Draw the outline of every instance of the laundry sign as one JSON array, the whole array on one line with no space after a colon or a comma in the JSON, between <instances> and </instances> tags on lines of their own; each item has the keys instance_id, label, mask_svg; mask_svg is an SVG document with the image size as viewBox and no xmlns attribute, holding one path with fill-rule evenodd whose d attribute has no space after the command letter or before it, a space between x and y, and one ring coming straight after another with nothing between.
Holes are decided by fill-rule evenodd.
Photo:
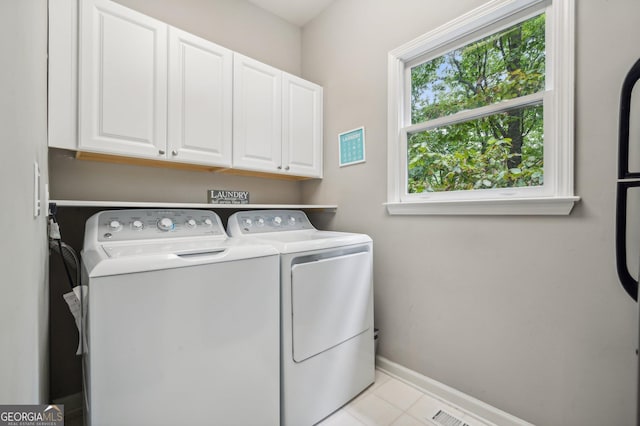
<instances>
[{"instance_id":1,"label":"laundry sign","mask_svg":"<svg viewBox=\"0 0 640 426\"><path fill-rule=\"evenodd\" d=\"M249 204L249 199L250 194L248 191L226 190L212 189L208 191L208 203L215 204Z\"/></svg>"},{"instance_id":2,"label":"laundry sign","mask_svg":"<svg viewBox=\"0 0 640 426\"><path fill-rule=\"evenodd\" d=\"M339 167L365 162L365 130L363 126L362 127L338 134L339 146Z\"/></svg>"}]
</instances>

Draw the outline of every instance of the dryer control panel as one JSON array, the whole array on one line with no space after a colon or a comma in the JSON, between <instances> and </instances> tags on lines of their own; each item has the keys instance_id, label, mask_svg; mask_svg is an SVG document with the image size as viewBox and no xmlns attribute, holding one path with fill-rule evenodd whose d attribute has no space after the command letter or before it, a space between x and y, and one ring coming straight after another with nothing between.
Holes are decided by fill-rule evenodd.
<instances>
[{"instance_id":1,"label":"dryer control panel","mask_svg":"<svg viewBox=\"0 0 640 426\"><path fill-rule=\"evenodd\" d=\"M237 212L230 217L228 223L228 230L230 235L249 235L263 233L302 230L315 229L303 211L293 210L256 210L250 211Z\"/></svg>"},{"instance_id":2,"label":"dryer control panel","mask_svg":"<svg viewBox=\"0 0 640 426\"><path fill-rule=\"evenodd\" d=\"M166 209L136 209L131 210L120 210L104 211L99 213L97 221L97 240L102 242L111 241L143 240L150 239L201 236L219 236L223 239L227 237L219 217L214 212L202 210Z\"/></svg>"}]
</instances>

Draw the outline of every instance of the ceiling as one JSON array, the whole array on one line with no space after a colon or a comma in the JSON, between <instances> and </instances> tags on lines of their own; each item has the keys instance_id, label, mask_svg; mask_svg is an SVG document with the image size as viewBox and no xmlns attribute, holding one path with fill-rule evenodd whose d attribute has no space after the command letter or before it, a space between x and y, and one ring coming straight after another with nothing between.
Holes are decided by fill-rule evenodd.
<instances>
[{"instance_id":1,"label":"ceiling","mask_svg":"<svg viewBox=\"0 0 640 426\"><path fill-rule=\"evenodd\" d=\"M325 9L336 0L248 0L249 2L278 16L291 23L301 27L321 13Z\"/></svg>"}]
</instances>

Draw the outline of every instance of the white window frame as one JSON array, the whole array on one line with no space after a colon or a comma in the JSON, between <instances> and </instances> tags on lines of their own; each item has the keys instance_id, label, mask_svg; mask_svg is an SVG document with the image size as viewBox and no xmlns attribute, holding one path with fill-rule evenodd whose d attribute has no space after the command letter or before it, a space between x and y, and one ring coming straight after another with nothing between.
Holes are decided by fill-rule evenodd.
<instances>
[{"instance_id":1,"label":"white window frame","mask_svg":"<svg viewBox=\"0 0 640 426\"><path fill-rule=\"evenodd\" d=\"M574 193L574 21L575 10L574 0L493 0L480 7L390 52L388 59L388 193L386 206L389 214L422 215L437 214L542 215L568 215L579 198ZM542 98L544 106L544 185L539 187L492 189L407 194L407 134L421 130L420 124L411 125L411 114L407 99L410 94L410 68L418 60L424 62L425 58L433 58L509 27L541 12L546 12L546 73L544 93L531 95L523 101L537 102ZM474 111L463 111L455 115L461 119L472 118ZM493 106L481 108L485 111Z\"/></svg>"}]
</instances>

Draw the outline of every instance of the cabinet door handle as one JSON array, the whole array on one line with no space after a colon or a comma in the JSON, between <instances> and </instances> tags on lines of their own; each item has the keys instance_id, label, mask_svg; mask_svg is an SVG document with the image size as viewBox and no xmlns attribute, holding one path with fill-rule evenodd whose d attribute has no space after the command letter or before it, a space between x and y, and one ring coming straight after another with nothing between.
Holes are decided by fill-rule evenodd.
<instances>
[{"instance_id":1,"label":"cabinet door handle","mask_svg":"<svg viewBox=\"0 0 640 426\"><path fill-rule=\"evenodd\" d=\"M161 149L158 151L159 155L164 155L165 153L165 151Z\"/></svg>"},{"instance_id":2,"label":"cabinet door handle","mask_svg":"<svg viewBox=\"0 0 640 426\"><path fill-rule=\"evenodd\" d=\"M282 166L277 166L277 169L280 170L282 169Z\"/></svg>"},{"instance_id":3,"label":"cabinet door handle","mask_svg":"<svg viewBox=\"0 0 640 426\"><path fill-rule=\"evenodd\" d=\"M178 155L178 151L177 150L173 150L172 153L173 156L177 156Z\"/></svg>"},{"instance_id":4,"label":"cabinet door handle","mask_svg":"<svg viewBox=\"0 0 640 426\"><path fill-rule=\"evenodd\" d=\"M287 166L286 165L285 170L289 171L287 170L290 170L290 168L291 167Z\"/></svg>"}]
</instances>

